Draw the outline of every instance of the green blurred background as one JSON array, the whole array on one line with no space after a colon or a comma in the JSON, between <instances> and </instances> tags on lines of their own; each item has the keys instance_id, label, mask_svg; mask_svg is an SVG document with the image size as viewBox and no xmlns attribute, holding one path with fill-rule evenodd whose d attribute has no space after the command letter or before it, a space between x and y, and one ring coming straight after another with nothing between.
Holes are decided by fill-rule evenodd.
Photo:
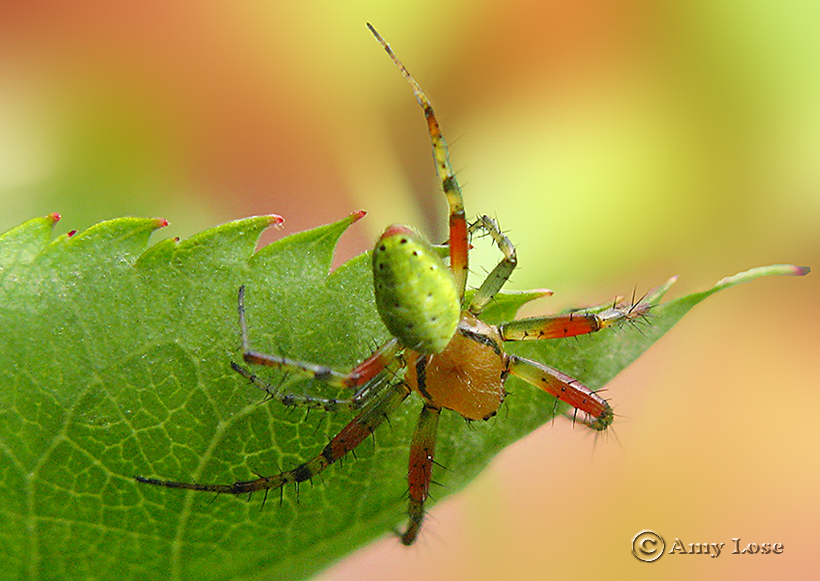
<instances>
[{"instance_id":1,"label":"green blurred background","mask_svg":"<svg viewBox=\"0 0 820 581\"><path fill-rule=\"evenodd\" d=\"M435 180L423 120L409 89L363 25L368 20L386 37L434 102L463 185L468 212L494 214L518 246L520 263L510 288L549 287L557 291L539 309L588 304L656 286L672 274L682 275L676 294L706 288L723 276L773 262L820 265L820 4L813 0L718 0L651 2L605 0L400 2L146 1L3 2L0 14L0 231L48 212L61 212L60 233L121 215L159 216L172 224L158 235L185 237L223 221L273 211L286 217L285 231L266 234L264 242L365 209L369 215L344 237L338 261L365 250L385 225L397 221L416 225L434 239L444 239L445 205ZM600 439L559 420L505 451L470 489L436 507L417 546L407 550L389 537L324 574L321 580L366 579L418 580L577 577L698 579L807 578L820 566L816 545L820 512L820 435L809 415L820 407L817 366L820 281L816 272L807 278L760 281L709 299L608 387L618 416L613 435ZM646 527L683 543L780 542L783 555L666 556L650 565L631 556L631 538ZM496 255L482 248L477 263L490 268Z\"/></svg>"}]
</instances>

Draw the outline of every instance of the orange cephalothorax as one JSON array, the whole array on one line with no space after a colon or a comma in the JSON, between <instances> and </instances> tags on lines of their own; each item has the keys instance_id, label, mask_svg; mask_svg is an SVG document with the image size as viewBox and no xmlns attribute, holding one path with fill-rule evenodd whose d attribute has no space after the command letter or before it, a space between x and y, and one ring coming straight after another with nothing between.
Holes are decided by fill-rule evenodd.
<instances>
[{"instance_id":1,"label":"orange cephalothorax","mask_svg":"<svg viewBox=\"0 0 820 581\"><path fill-rule=\"evenodd\" d=\"M410 386L429 402L437 406L455 411L470 420L487 419L495 414L503 401L505 394L503 385L506 372L506 356L501 348L501 338L496 328L482 321L466 311L462 315L455 335L443 352L434 355L422 356L414 352L406 353L408 368L405 379Z\"/></svg>"}]
</instances>

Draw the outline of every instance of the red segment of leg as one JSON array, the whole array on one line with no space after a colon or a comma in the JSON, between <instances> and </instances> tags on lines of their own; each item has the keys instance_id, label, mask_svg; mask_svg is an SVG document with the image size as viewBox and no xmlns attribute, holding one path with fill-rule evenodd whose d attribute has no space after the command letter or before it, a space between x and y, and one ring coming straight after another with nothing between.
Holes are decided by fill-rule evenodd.
<instances>
[{"instance_id":1,"label":"red segment of leg","mask_svg":"<svg viewBox=\"0 0 820 581\"><path fill-rule=\"evenodd\" d=\"M548 317L540 317L516 320L503 324L498 328L504 341L515 341L569 337L596 332L602 328L600 317L591 313L573 313L573 314Z\"/></svg>"},{"instance_id":2,"label":"red segment of leg","mask_svg":"<svg viewBox=\"0 0 820 581\"><path fill-rule=\"evenodd\" d=\"M390 387L386 396L380 399L368 407L352 421L343 428L326 446L320 455L331 464L352 450L368 437L409 394L409 389L404 384L398 384Z\"/></svg>"},{"instance_id":3,"label":"red segment of leg","mask_svg":"<svg viewBox=\"0 0 820 581\"><path fill-rule=\"evenodd\" d=\"M463 295L464 288L466 284L466 277L468 269L468 252L469 248L466 221L462 210L459 214L451 214L449 222L449 236L450 262L451 270L454 274L459 284L460 291Z\"/></svg>"},{"instance_id":4,"label":"red segment of leg","mask_svg":"<svg viewBox=\"0 0 820 581\"><path fill-rule=\"evenodd\" d=\"M431 480L436 438L437 427L441 409L426 403L421 412L411 444L408 473L409 495L408 515L409 519L407 527L400 537L403 545L409 545L414 542L419 532L424 515L424 503L428 497Z\"/></svg>"},{"instance_id":5,"label":"red segment of leg","mask_svg":"<svg viewBox=\"0 0 820 581\"><path fill-rule=\"evenodd\" d=\"M585 413L595 419L596 425L601 424L604 428L610 424L613 416L612 407L602 398L580 382L561 372L537 362L516 356L509 356L509 372L533 385L542 389L551 395Z\"/></svg>"},{"instance_id":6,"label":"red segment of leg","mask_svg":"<svg viewBox=\"0 0 820 581\"><path fill-rule=\"evenodd\" d=\"M362 385L375 377L384 370L387 365L394 359L400 347L396 339L392 339L387 342L369 357L357 365L349 374L345 382L348 387L357 387Z\"/></svg>"}]
</instances>

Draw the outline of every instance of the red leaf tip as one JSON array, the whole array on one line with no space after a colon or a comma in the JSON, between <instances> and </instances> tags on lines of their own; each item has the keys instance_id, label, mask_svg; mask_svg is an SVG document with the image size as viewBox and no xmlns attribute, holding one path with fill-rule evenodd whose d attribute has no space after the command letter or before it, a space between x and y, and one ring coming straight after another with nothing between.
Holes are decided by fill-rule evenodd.
<instances>
[{"instance_id":1,"label":"red leaf tip","mask_svg":"<svg viewBox=\"0 0 820 581\"><path fill-rule=\"evenodd\" d=\"M47 215L47 217L51 220L53 224L57 222L61 219L61 215L56 212L54 212Z\"/></svg>"},{"instance_id":2,"label":"red leaf tip","mask_svg":"<svg viewBox=\"0 0 820 581\"><path fill-rule=\"evenodd\" d=\"M796 276L804 276L811 272L811 268L807 266L793 266L793 275Z\"/></svg>"},{"instance_id":3,"label":"red leaf tip","mask_svg":"<svg viewBox=\"0 0 820 581\"><path fill-rule=\"evenodd\" d=\"M367 212L364 210L357 210L359 211L352 212L348 217L350 221L351 224L354 223L359 220L365 216Z\"/></svg>"},{"instance_id":4,"label":"red leaf tip","mask_svg":"<svg viewBox=\"0 0 820 581\"><path fill-rule=\"evenodd\" d=\"M275 214L271 214L267 216L269 222L269 226L280 227L284 223L284 219L282 216Z\"/></svg>"},{"instance_id":5,"label":"red leaf tip","mask_svg":"<svg viewBox=\"0 0 820 581\"><path fill-rule=\"evenodd\" d=\"M157 218L156 220L155 218L156 228L160 228L167 227L169 223L166 219L161 218Z\"/></svg>"}]
</instances>

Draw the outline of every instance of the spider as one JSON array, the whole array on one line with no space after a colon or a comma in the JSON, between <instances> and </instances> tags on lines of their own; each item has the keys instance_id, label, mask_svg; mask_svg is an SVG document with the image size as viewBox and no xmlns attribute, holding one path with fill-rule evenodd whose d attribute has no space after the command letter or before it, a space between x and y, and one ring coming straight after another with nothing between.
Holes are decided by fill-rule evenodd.
<instances>
[{"instance_id":1,"label":"spider","mask_svg":"<svg viewBox=\"0 0 820 581\"><path fill-rule=\"evenodd\" d=\"M484 215L471 225L466 222L461 190L449 161L448 148L427 96L377 31L368 22L367 26L409 83L426 119L437 173L449 206L449 242L436 248L412 228L397 224L387 227L371 251L376 309L392 337L346 374L325 366L251 350L245 321L244 286L238 290L238 307L244 362L299 373L330 386L355 390L348 400L282 393L239 364L233 363L231 367L284 405L320 408L329 411L348 409L360 412L313 458L286 472L228 484L200 484L136 477L139 482L166 487L237 495L274 489L310 480L362 443L414 391L424 401L410 446L408 477L408 523L399 538L404 545L412 545L420 531L431 482L438 422L442 408L452 410L468 420L485 420L495 415L504 400L506 379L513 374L582 412L581 422L595 430L604 430L613 422L613 411L608 402L576 380L544 364L504 352L503 342L547 339L588 334L644 316L649 307L640 303L558 315L515 320L495 326L481 320L480 315L507 281L517 264L516 249L494 220ZM471 297L465 299L470 235L480 232L488 234L504 256ZM449 254L449 268L440 255Z\"/></svg>"}]
</instances>

